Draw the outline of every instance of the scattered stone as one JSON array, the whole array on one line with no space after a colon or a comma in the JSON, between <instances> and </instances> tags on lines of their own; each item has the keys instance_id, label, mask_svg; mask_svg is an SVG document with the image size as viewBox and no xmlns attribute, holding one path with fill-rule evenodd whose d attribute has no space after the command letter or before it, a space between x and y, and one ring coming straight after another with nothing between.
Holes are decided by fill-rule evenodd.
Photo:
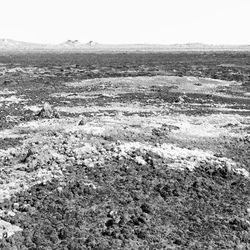
<instances>
[{"instance_id":1,"label":"scattered stone","mask_svg":"<svg viewBox=\"0 0 250 250\"><path fill-rule=\"evenodd\" d=\"M17 210L19 209L19 203L14 203L13 206L14 209Z\"/></svg>"},{"instance_id":2,"label":"scattered stone","mask_svg":"<svg viewBox=\"0 0 250 250\"><path fill-rule=\"evenodd\" d=\"M58 187L57 190L59 193L62 193L63 189L63 187Z\"/></svg>"},{"instance_id":3,"label":"scattered stone","mask_svg":"<svg viewBox=\"0 0 250 250\"><path fill-rule=\"evenodd\" d=\"M181 104L185 102L184 98L181 96L179 96L178 99L178 103Z\"/></svg>"},{"instance_id":4,"label":"scattered stone","mask_svg":"<svg viewBox=\"0 0 250 250\"><path fill-rule=\"evenodd\" d=\"M85 159L83 162L83 163L86 167L93 168L94 167L94 163L93 163L92 159Z\"/></svg>"},{"instance_id":5,"label":"scattered stone","mask_svg":"<svg viewBox=\"0 0 250 250\"><path fill-rule=\"evenodd\" d=\"M39 113L37 115L38 117L43 118L49 118L47 119L54 118L60 118L60 117L59 113L52 109L52 108L49 103L45 102L47 103L44 103L43 107Z\"/></svg>"},{"instance_id":6,"label":"scattered stone","mask_svg":"<svg viewBox=\"0 0 250 250\"><path fill-rule=\"evenodd\" d=\"M16 214L16 213L12 211L8 211L7 213L7 217L8 216L14 217Z\"/></svg>"},{"instance_id":7,"label":"scattered stone","mask_svg":"<svg viewBox=\"0 0 250 250\"><path fill-rule=\"evenodd\" d=\"M81 119L78 124L80 126L87 124L85 123L87 122L83 119Z\"/></svg>"},{"instance_id":8,"label":"scattered stone","mask_svg":"<svg viewBox=\"0 0 250 250\"><path fill-rule=\"evenodd\" d=\"M142 211L145 213L146 213L150 214L152 211L152 209L150 205L146 203L143 203L141 206Z\"/></svg>"},{"instance_id":9,"label":"scattered stone","mask_svg":"<svg viewBox=\"0 0 250 250\"><path fill-rule=\"evenodd\" d=\"M35 154L37 152L32 149L28 149L28 152L27 153L21 161L22 163L26 163L28 161L29 157Z\"/></svg>"},{"instance_id":10,"label":"scattered stone","mask_svg":"<svg viewBox=\"0 0 250 250\"><path fill-rule=\"evenodd\" d=\"M145 165L148 163L140 156L136 156L134 161L138 164L141 165Z\"/></svg>"}]
</instances>

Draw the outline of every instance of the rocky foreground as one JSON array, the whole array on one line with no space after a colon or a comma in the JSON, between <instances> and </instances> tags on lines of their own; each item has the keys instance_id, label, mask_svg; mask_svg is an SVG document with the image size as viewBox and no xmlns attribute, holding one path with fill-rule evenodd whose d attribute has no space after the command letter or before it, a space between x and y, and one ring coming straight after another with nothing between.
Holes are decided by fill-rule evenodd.
<instances>
[{"instance_id":1,"label":"rocky foreground","mask_svg":"<svg viewBox=\"0 0 250 250\"><path fill-rule=\"evenodd\" d=\"M2 110L10 110L9 114L5 116L0 133L1 148L0 153L0 249L160 249L250 249L250 177L249 173L250 153L250 94L241 82L217 80L209 78L159 75L158 76L114 77L64 82L58 87L48 87L46 93L31 87L24 90L10 84L2 85L0 91L0 103Z\"/></svg>"}]
</instances>

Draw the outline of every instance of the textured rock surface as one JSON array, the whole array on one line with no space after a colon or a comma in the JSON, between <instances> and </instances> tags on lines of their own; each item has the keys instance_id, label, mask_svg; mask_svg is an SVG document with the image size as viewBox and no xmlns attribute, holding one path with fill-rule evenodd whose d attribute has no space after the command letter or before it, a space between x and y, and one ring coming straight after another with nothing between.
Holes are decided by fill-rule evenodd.
<instances>
[{"instance_id":1,"label":"textured rock surface","mask_svg":"<svg viewBox=\"0 0 250 250\"><path fill-rule=\"evenodd\" d=\"M248 89L246 84L248 71L242 67L238 69L239 77L217 67L220 80L211 78L215 71L213 65L230 60L246 61L242 55L227 56L215 54L211 63L205 55L179 55L136 55L110 56L110 62L92 69L88 66L77 66L69 60L85 60L86 56L66 55L59 64L60 54L56 57L45 55L46 66L42 65L43 57L34 59L37 65L20 67L8 66L0 67L2 80L19 76L20 80L18 86L0 86L1 107L0 156L0 249L7 249L194 249L249 249L250 218L249 214L250 200L249 158L250 146L249 133L250 119ZM8 98L14 94L18 98L25 98L25 102L10 102ZM87 55L91 62L101 63L102 55L95 61L96 55ZM194 77L181 76L181 71ZM120 68L123 56L125 68ZM178 76L167 75L170 71ZM51 66L46 65L50 58Z\"/></svg>"}]
</instances>

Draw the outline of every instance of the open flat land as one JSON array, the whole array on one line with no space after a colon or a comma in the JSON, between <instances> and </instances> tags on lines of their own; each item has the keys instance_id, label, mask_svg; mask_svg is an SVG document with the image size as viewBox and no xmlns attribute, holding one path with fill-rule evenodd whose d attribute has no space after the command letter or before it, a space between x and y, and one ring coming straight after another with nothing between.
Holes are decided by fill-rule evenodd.
<instances>
[{"instance_id":1,"label":"open flat land","mask_svg":"<svg viewBox=\"0 0 250 250\"><path fill-rule=\"evenodd\" d=\"M217 52L189 53L123 53L117 54L47 53L8 54L0 56L0 249L10 250L103 249L237 249L246 250L250 248L250 52Z\"/></svg>"}]
</instances>

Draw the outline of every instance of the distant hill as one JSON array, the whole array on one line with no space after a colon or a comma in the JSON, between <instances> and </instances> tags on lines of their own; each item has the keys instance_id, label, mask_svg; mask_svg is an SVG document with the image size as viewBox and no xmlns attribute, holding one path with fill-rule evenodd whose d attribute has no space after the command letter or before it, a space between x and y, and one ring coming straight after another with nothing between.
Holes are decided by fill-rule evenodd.
<instances>
[{"instance_id":1,"label":"distant hill","mask_svg":"<svg viewBox=\"0 0 250 250\"><path fill-rule=\"evenodd\" d=\"M58 44L43 44L31 43L19 41L8 39L0 39L0 52L42 52L72 52L106 52L150 52L185 51L250 51L250 45L211 45L199 43L175 44L168 45L154 44L100 44L93 41L89 41L88 43L82 43L77 40L67 40L66 42Z\"/></svg>"},{"instance_id":2,"label":"distant hill","mask_svg":"<svg viewBox=\"0 0 250 250\"><path fill-rule=\"evenodd\" d=\"M48 45L32 43L25 42L19 41L8 39L0 39L0 51L9 50L30 50L51 47Z\"/></svg>"},{"instance_id":3,"label":"distant hill","mask_svg":"<svg viewBox=\"0 0 250 250\"><path fill-rule=\"evenodd\" d=\"M56 46L58 46L68 48L77 48L83 45L77 40L67 40L67 41Z\"/></svg>"}]
</instances>

